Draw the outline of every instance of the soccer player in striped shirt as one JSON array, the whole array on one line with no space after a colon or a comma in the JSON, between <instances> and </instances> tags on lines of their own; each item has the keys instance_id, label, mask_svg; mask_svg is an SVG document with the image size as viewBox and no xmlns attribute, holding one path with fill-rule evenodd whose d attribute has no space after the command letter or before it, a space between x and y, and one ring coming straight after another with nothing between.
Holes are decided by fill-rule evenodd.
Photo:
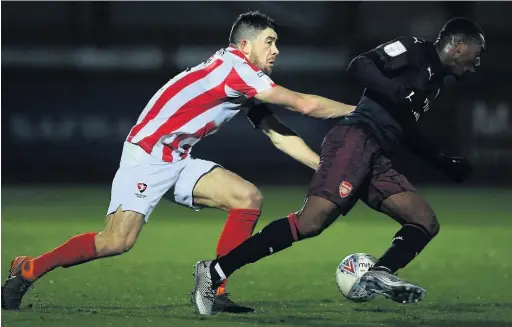
<instances>
[{"instance_id":1,"label":"soccer player in striped shirt","mask_svg":"<svg viewBox=\"0 0 512 327\"><path fill-rule=\"evenodd\" d=\"M13 260L8 278L2 288L2 308L7 309L18 309L24 294L34 282L50 271L58 267L67 268L97 259L123 254L132 248L155 206L165 194L170 195L174 201L198 210L204 207L223 209L229 214L218 242L217 255L224 255L251 236L261 212L263 198L259 190L251 183L213 162L192 157L191 150L196 143L215 132L242 110L255 128L259 128L277 148L315 170L319 164L319 157L299 136L286 126L266 107L265 103L280 105L292 111L319 118L334 118L344 116L353 111L354 107L319 96L295 92L275 84L269 77L279 52L276 46L278 36L276 23L264 14L257 12L249 12L239 16L232 26L228 47L221 49L204 62L179 74L166 83L149 101L125 140L119 167L113 180L106 226L102 232L89 232L74 236L58 247L37 257L19 256ZM251 308L239 306L228 298L225 292L225 282L219 286L215 299L216 307L225 312L252 312Z\"/></svg>"}]
</instances>

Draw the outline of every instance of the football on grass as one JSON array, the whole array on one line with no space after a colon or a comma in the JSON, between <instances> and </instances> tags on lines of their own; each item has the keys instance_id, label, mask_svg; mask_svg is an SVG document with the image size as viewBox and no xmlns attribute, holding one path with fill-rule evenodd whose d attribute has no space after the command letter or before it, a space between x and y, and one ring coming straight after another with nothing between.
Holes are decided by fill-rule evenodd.
<instances>
[{"instance_id":1,"label":"football on grass","mask_svg":"<svg viewBox=\"0 0 512 327\"><path fill-rule=\"evenodd\" d=\"M370 269L376 262L376 258L368 254L362 253L355 253L349 255L343 259L336 269L336 282L340 291L344 297L351 301L358 302L364 302L369 301L375 298L376 294L367 291L359 285L360 277Z\"/></svg>"}]
</instances>

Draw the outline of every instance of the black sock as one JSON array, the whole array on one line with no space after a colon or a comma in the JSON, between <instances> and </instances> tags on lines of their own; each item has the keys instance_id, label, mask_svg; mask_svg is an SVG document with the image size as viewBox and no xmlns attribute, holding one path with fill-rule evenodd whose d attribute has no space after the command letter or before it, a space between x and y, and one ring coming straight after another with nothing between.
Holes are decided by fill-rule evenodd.
<instances>
[{"instance_id":1,"label":"black sock","mask_svg":"<svg viewBox=\"0 0 512 327\"><path fill-rule=\"evenodd\" d=\"M214 266L218 263L226 278L238 269L250 263L253 263L265 257L290 247L294 241L298 240L298 231L295 224L291 223L290 218L282 218L272 222L261 230L224 256L220 257L212 263L211 270L214 278L219 275Z\"/></svg>"},{"instance_id":2,"label":"black sock","mask_svg":"<svg viewBox=\"0 0 512 327\"><path fill-rule=\"evenodd\" d=\"M412 261L423 249L430 241L432 237L428 231L423 226L414 224L406 224L396 233L389 248L377 262L374 266L375 268L380 267L384 267L388 269L394 274L399 269L404 267Z\"/></svg>"}]
</instances>

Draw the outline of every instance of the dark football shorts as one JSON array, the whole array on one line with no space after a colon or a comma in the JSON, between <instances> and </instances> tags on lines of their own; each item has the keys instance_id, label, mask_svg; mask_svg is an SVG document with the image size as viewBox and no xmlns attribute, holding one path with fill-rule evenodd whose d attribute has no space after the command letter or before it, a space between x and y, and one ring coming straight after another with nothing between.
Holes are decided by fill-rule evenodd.
<instances>
[{"instance_id":1,"label":"dark football shorts","mask_svg":"<svg viewBox=\"0 0 512 327\"><path fill-rule=\"evenodd\" d=\"M404 176L393 169L391 160L385 155L377 142L366 128L360 125L337 125L329 131L322 143L320 164L309 186L307 196L317 196L328 200L338 205L343 215L347 214L360 199L373 209L379 210L382 201L392 195L404 192L416 192L416 190Z\"/></svg>"}]
</instances>

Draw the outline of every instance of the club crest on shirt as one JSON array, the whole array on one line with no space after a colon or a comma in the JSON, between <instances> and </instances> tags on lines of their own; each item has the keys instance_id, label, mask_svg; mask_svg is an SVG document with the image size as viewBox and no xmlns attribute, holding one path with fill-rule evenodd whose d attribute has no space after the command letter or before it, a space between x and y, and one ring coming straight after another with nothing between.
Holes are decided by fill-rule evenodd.
<instances>
[{"instance_id":1,"label":"club crest on shirt","mask_svg":"<svg viewBox=\"0 0 512 327\"><path fill-rule=\"evenodd\" d=\"M139 192L143 193L147 188L147 184L143 183L137 183L137 187L139 191Z\"/></svg>"}]
</instances>

